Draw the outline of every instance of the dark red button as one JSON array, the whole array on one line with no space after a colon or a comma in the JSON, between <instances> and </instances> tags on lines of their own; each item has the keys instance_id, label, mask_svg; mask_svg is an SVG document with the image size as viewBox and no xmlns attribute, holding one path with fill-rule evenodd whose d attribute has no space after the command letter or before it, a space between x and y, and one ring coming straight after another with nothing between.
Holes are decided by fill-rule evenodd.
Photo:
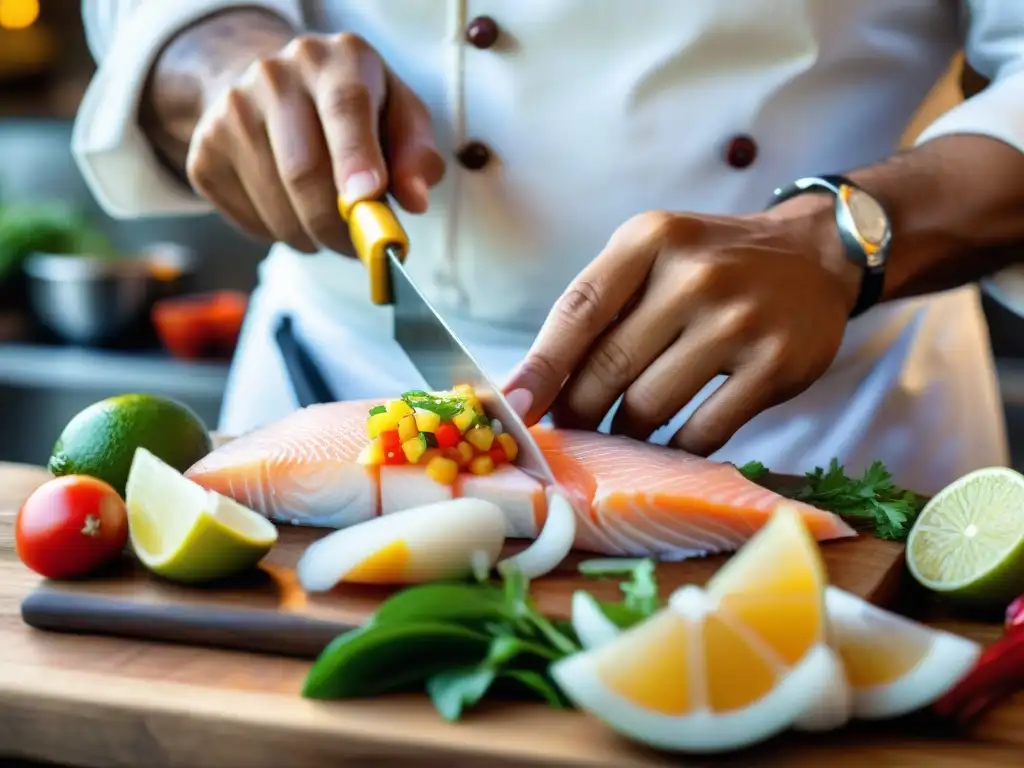
<instances>
[{"instance_id":1,"label":"dark red button","mask_svg":"<svg viewBox=\"0 0 1024 768\"><path fill-rule=\"evenodd\" d=\"M752 137L745 135L740 135L731 139L727 147L725 157L728 164L734 168L743 169L748 167L753 164L756 159L758 150L757 144Z\"/></svg>"},{"instance_id":2,"label":"dark red button","mask_svg":"<svg viewBox=\"0 0 1024 768\"><path fill-rule=\"evenodd\" d=\"M493 46L497 42L500 30L494 19L488 16L481 16L472 20L467 26L465 35L468 42L472 45L479 49L487 49Z\"/></svg>"},{"instance_id":3,"label":"dark red button","mask_svg":"<svg viewBox=\"0 0 1024 768\"><path fill-rule=\"evenodd\" d=\"M482 169L489 163L491 156L491 152L485 144L477 141L469 141L456 151L456 158L460 164L468 170L477 171Z\"/></svg>"}]
</instances>

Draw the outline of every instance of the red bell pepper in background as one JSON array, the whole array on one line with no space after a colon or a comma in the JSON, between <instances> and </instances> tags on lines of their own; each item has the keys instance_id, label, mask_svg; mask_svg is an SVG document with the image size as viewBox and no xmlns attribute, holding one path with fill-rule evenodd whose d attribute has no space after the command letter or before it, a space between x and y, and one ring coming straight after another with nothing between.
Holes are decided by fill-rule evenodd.
<instances>
[{"instance_id":1,"label":"red bell pepper in background","mask_svg":"<svg viewBox=\"0 0 1024 768\"><path fill-rule=\"evenodd\" d=\"M1024 624L1018 624L1011 627L1001 638L984 650L972 670L955 686L933 705L932 711L940 717L951 719L962 724L971 720L1002 699L1024 689Z\"/></svg>"}]
</instances>

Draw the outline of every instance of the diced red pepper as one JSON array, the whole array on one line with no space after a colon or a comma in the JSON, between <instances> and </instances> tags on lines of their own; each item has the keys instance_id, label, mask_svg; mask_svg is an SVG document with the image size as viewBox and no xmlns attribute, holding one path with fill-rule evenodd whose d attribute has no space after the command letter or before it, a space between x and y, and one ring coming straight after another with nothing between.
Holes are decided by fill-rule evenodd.
<instances>
[{"instance_id":1,"label":"diced red pepper","mask_svg":"<svg viewBox=\"0 0 1024 768\"><path fill-rule=\"evenodd\" d=\"M407 463L401 445L399 434L397 430L387 430L381 432L379 436L384 454L384 463L390 465L403 464Z\"/></svg>"},{"instance_id":2,"label":"diced red pepper","mask_svg":"<svg viewBox=\"0 0 1024 768\"><path fill-rule=\"evenodd\" d=\"M461 441L462 437L461 433L455 425L449 422L446 422L439 425L435 431L434 434L438 447L442 449L453 448Z\"/></svg>"},{"instance_id":3,"label":"diced red pepper","mask_svg":"<svg viewBox=\"0 0 1024 768\"><path fill-rule=\"evenodd\" d=\"M494 443L488 452L493 462L497 465L508 463L508 457L503 447L499 443Z\"/></svg>"},{"instance_id":4,"label":"diced red pepper","mask_svg":"<svg viewBox=\"0 0 1024 768\"><path fill-rule=\"evenodd\" d=\"M973 668L949 691L933 705L932 711L939 716L965 724L999 701L1019 691L1024 690L1024 627L1016 626L984 650Z\"/></svg>"}]
</instances>

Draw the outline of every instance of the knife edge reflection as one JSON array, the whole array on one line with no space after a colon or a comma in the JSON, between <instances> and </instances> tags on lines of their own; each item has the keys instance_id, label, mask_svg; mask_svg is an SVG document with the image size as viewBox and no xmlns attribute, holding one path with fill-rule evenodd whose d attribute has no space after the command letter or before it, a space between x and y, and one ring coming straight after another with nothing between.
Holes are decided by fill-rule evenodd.
<instances>
[{"instance_id":1,"label":"knife edge reflection","mask_svg":"<svg viewBox=\"0 0 1024 768\"><path fill-rule=\"evenodd\" d=\"M555 478L542 452L526 426L463 343L411 280L402 263L401 254L389 248L387 252L390 270L394 317L394 337L431 390L449 390L460 384L471 385L487 413L498 420L519 445L518 466L547 485L555 485Z\"/></svg>"}]
</instances>

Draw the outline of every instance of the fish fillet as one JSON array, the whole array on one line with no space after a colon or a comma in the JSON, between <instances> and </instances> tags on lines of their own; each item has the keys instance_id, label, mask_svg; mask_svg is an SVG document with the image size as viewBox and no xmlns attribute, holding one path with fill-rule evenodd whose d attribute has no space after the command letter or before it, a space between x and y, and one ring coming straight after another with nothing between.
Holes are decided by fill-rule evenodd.
<instances>
[{"instance_id":1,"label":"fish fillet","mask_svg":"<svg viewBox=\"0 0 1024 768\"><path fill-rule=\"evenodd\" d=\"M653 556L666 561L736 550L760 528L780 503L796 505L817 540L854 536L855 531L834 514L783 497L745 479L736 468L672 449L608 435L534 427L533 432L577 516L576 549L608 555ZM417 466L364 467L356 459L367 440L365 428L368 409L379 401L353 401L311 406L216 449L189 469L186 475L203 486L229 496L272 519L297 524L339 528L418 505L463 496L482 498L502 507L509 537L536 538L546 519L545 489L535 478L510 465L485 476L463 475L452 487L436 483Z\"/></svg>"}]
</instances>

